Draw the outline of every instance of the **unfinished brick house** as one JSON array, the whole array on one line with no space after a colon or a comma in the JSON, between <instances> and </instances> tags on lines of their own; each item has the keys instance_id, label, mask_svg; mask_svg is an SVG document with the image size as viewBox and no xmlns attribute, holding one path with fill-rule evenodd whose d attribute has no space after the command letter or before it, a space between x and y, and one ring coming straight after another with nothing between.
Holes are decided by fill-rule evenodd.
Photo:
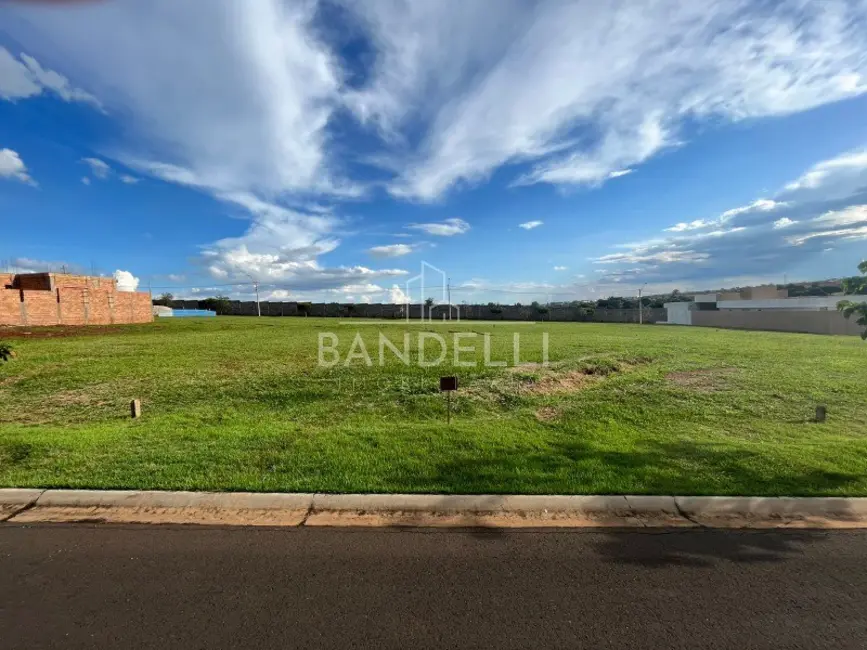
<instances>
[{"instance_id":1,"label":"unfinished brick house","mask_svg":"<svg viewBox=\"0 0 867 650\"><path fill-rule=\"evenodd\" d=\"M111 278L48 273L6 274L0 273L0 325L25 326L70 325L97 325L151 322L153 320L150 295L144 292L118 291L116 281Z\"/></svg>"}]
</instances>

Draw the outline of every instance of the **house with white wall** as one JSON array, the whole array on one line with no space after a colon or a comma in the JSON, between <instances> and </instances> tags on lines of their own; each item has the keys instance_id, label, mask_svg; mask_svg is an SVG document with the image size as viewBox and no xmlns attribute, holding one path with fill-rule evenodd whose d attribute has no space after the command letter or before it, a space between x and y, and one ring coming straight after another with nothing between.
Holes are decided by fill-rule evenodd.
<instances>
[{"instance_id":1,"label":"house with white wall","mask_svg":"<svg viewBox=\"0 0 867 650\"><path fill-rule=\"evenodd\" d=\"M703 293L693 295L694 302L665 303L669 324L705 326L727 328L852 335L860 334L860 327L853 321L846 320L837 310L838 303L843 300L867 303L867 295L839 296L809 296L789 298L786 290L770 286L750 287L737 292Z\"/></svg>"}]
</instances>

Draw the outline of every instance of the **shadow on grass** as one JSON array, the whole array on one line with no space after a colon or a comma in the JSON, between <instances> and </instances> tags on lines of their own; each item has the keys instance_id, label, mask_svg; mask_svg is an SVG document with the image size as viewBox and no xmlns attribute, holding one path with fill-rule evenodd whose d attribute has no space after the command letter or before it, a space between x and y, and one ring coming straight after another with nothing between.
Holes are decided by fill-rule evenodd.
<instances>
[{"instance_id":1,"label":"shadow on grass","mask_svg":"<svg viewBox=\"0 0 867 650\"><path fill-rule=\"evenodd\" d=\"M793 464L754 451L688 443L646 443L634 451L616 451L599 449L581 441L550 444L545 450L529 453L524 449L500 450L442 462L412 476L403 473L394 479L395 489L418 492L445 492L471 494L604 494L725 495L773 496L829 493L838 490L857 490L863 486L863 475L810 466L809 458ZM600 547L600 552L611 561L636 563L646 566L663 566L673 564L708 566L712 559L742 562L778 561L799 552L798 545L825 538L826 534L820 531L777 531L694 530L659 534L626 532L611 534ZM494 530L479 522L479 535L488 538L495 537Z\"/></svg>"},{"instance_id":2,"label":"shadow on grass","mask_svg":"<svg viewBox=\"0 0 867 650\"><path fill-rule=\"evenodd\" d=\"M781 458L770 446L767 452L682 442L676 443L646 442L636 449L624 451L599 448L584 442L556 442L539 449L472 449L460 456L430 465L409 477L405 471L393 481L395 488L417 492L558 494L618 494L800 496L852 492L863 489L864 477L862 473L834 471L817 465L814 459L806 453L797 459Z\"/></svg>"}]
</instances>

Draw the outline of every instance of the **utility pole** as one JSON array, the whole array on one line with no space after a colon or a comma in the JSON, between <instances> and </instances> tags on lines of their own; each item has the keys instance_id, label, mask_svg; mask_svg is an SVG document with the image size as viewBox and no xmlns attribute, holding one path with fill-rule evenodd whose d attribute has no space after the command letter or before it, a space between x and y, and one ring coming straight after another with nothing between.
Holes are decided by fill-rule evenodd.
<instances>
[{"instance_id":1,"label":"utility pole","mask_svg":"<svg viewBox=\"0 0 867 650\"><path fill-rule=\"evenodd\" d=\"M253 284L256 296L257 314L258 317L261 317L261 312L259 294L259 283L257 279L250 274L243 271L240 272L250 278Z\"/></svg>"},{"instance_id":2,"label":"utility pole","mask_svg":"<svg viewBox=\"0 0 867 650\"><path fill-rule=\"evenodd\" d=\"M259 293L259 284L257 280L254 280L254 285L256 296L257 312L257 316L261 318L261 313Z\"/></svg>"},{"instance_id":3,"label":"utility pole","mask_svg":"<svg viewBox=\"0 0 867 650\"><path fill-rule=\"evenodd\" d=\"M648 285L645 282L640 289L639 287L638 294L638 298L639 320L639 324L642 325L643 323L643 308L642 297L643 289Z\"/></svg>"}]
</instances>

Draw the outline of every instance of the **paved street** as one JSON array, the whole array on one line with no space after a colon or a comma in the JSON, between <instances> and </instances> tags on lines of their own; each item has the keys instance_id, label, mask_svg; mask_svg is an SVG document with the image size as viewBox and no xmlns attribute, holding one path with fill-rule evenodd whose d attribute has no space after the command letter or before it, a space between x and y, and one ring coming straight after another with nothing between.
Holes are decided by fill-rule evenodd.
<instances>
[{"instance_id":1,"label":"paved street","mask_svg":"<svg viewBox=\"0 0 867 650\"><path fill-rule=\"evenodd\" d=\"M802 647L865 648L867 636L867 532L751 532L699 531L613 532L491 532L144 527L99 525L20 525L0 524L0 635L2 648L257 648L515 648L787 648Z\"/></svg>"}]
</instances>

